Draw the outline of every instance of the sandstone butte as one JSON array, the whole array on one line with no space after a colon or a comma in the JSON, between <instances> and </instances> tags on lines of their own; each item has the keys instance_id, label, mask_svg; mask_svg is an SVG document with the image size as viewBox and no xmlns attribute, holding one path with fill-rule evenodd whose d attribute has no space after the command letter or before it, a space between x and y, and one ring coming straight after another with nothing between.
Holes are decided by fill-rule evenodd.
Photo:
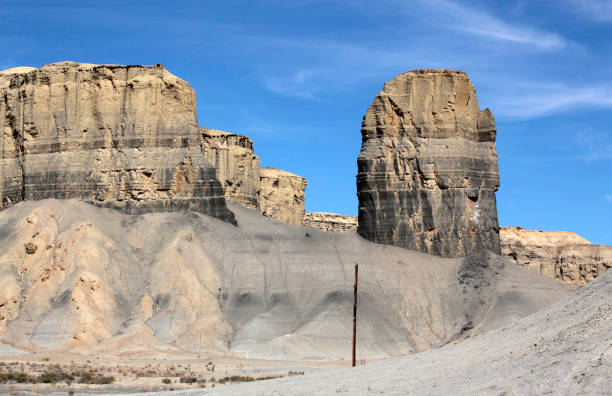
<instances>
[{"instance_id":1,"label":"sandstone butte","mask_svg":"<svg viewBox=\"0 0 612 396\"><path fill-rule=\"evenodd\" d=\"M189 208L229 222L235 221L232 213L226 208L223 189L216 176L216 171L202 153L197 125L195 94L188 83L172 75L160 65L146 66L95 65L69 62L59 62L36 69L23 68L6 70L0 74L0 112L3 134L1 145L0 177L2 181L0 200L2 209L18 201L51 198L69 199L76 198L101 206L122 209L129 213L138 213Z\"/></svg>"},{"instance_id":2,"label":"sandstone butte","mask_svg":"<svg viewBox=\"0 0 612 396\"><path fill-rule=\"evenodd\" d=\"M71 62L58 62L37 69L25 67L15 68L0 72L0 117L3 133L0 164L0 209L20 201L53 198L67 199L76 198L100 206L120 209L128 213L139 213L191 209L235 224L234 214L226 208L226 199L257 209L278 220L299 224L304 211L304 179L288 185L283 171L264 170L263 184L260 179L259 158L254 154L252 141L248 137L198 126L196 111L195 93L188 83L168 72L162 65L147 66L97 65ZM282 199L279 188L295 187L296 200ZM267 198L280 201L267 203Z\"/></svg>"},{"instance_id":3,"label":"sandstone butte","mask_svg":"<svg viewBox=\"0 0 612 396\"><path fill-rule=\"evenodd\" d=\"M496 130L493 115L488 109L480 110L475 90L466 73L460 71L442 70L418 70L402 74L387 82L371 104L362 121L362 146L358 159L357 192L359 203L359 234L369 240L447 257L466 256L477 249L484 248L500 254L499 230L495 197L499 184L499 178L495 140Z\"/></svg>"}]
</instances>

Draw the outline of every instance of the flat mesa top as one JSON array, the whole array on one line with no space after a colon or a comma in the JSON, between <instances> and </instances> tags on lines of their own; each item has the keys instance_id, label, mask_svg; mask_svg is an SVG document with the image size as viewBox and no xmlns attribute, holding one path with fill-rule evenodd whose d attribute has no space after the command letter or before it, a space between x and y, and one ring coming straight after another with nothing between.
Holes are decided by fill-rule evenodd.
<instances>
[{"instance_id":1,"label":"flat mesa top","mask_svg":"<svg viewBox=\"0 0 612 396\"><path fill-rule=\"evenodd\" d=\"M429 75L442 74L455 75L462 76L467 78L468 76L466 72L458 70L450 69L417 69L403 73L398 76L419 75Z\"/></svg>"},{"instance_id":2,"label":"flat mesa top","mask_svg":"<svg viewBox=\"0 0 612 396\"><path fill-rule=\"evenodd\" d=\"M168 71L162 64L150 65L129 65L107 64L102 64L82 63L70 61L62 61L44 65L39 68L29 67L24 66L11 68L1 71L0 72L0 76L9 76L17 74L23 74L38 71L59 71L71 69L76 69L79 71L91 71L95 69L101 68L116 69L123 68L127 69L132 68L154 69L157 68L162 69L165 77L178 78Z\"/></svg>"},{"instance_id":3,"label":"flat mesa top","mask_svg":"<svg viewBox=\"0 0 612 396\"><path fill-rule=\"evenodd\" d=\"M591 242L579 235L573 232L563 231L552 231L530 230L524 229L520 227L500 227L500 232L507 241L511 238L523 239L525 241L535 243L540 243L547 242L545 243L570 244L591 244Z\"/></svg>"},{"instance_id":4,"label":"flat mesa top","mask_svg":"<svg viewBox=\"0 0 612 396\"><path fill-rule=\"evenodd\" d=\"M236 134L224 131L200 126L201 127L198 127L199 130L207 135L212 136L223 136L236 135Z\"/></svg>"},{"instance_id":5,"label":"flat mesa top","mask_svg":"<svg viewBox=\"0 0 612 396\"><path fill-rule=\"evenodd\" d=\"M295 177L303 179L304 178L300 176L280 169L268 167L264 167L260 168L260 176L267 177L286 176L291 177Z\"/></svg>"}]
</instances>

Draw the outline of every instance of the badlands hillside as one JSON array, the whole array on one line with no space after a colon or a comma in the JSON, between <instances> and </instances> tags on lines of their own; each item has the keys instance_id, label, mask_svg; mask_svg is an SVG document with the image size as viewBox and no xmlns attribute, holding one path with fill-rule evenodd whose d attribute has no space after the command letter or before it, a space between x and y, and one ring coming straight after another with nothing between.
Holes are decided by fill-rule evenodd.
<instances>
[{"instance_id":1,"label":"badlands hillside","mask_svg":"<svg viewBox=\"0 0 612 396\"><path fill-rule=\"evenodd\" d=\"M570 293L569 288L515 266L498 255L482 252L466 258L449 259L369 242L352 233L329 233L280 223L234 203L228 206L236 216L238 226L199 213L183 212L130 215L75 200L46 200L20 203L2 212L0 261L2 298L0 342L28 351L50 348L68 349L99 346L132 331L149 335L148 346L167 344L186 350L218 350L271 359L347 359L351 341L353 268L355 261L360 263L360 350L370 359L421 351L494 328L536 311Z\"/></svg>"},{"instance_id":2,"label":"badlands hillside","mask_svg":"<svg viewBox=\"0 0 612 396\"><path fill-rule=\"evenodd\" d=\"M530 315L573 293L573 287L544 277L558 272L524 270L524 244L514 243L509 254L498 224L495 194L499 186L494 117L489 109L480 110L475 90L466 73L452 70L421 70L405 73L386 83L366 113L362 126L362 149L358 159L357 188L360 209L356 229L337 215L304 214L306 179L279 169L261 167L249 137L199 126L194 93L189 84L159 66L98 65L62 62L35 68L18 68L0 72L0 118L4 132L0 152L0 354L16 356L32 364L42 356L58 364L67 355L79 361L94 355L126 364L127 356L146 356L147 365L187 355L195 365L212 356L239 360L230 373L239 373L250 360L345 363L351 352L354 264L359 263L358 352L367 361L401 356L453 344L469 355L462 341L473 338L476 352L492 342L490 332ZM605 262L593 272L575 278L574 287L592 279L608 268L606 257L594 255L592 260ZM568 253L555 255L564 275L568 272ZM126 387L130 377L116 367L118 381ZM398 372L406 360L381 363ZM542 249L543 264L550 250ZM482 352L467 361L488 356Z\"/></svg>"},{"instance_id":3,"label":"badlands hillside","mask_svg":"<svg viewBox=\"0 0 612 396\"><path fill-rule=\"evenodd\" d=\"M608 271L603 276L553 305L515 323L473 338L464 342L396 359L391 359L361 367L316 373L305 377L283 379L233 386L230 392L234 395L324 395L341 393L356 394L417 395L608 395L612 387L612 325L612 306L608 303L612 292L612 272ZM220 388L194 391L174 392L180 395L207 394L222 394L228 390Z\"/></svg>"},{"instance_id":4,"label":"badlands hillside","mask_svg":"<svg viewBox=\"0 0 612 396\"><path fill-rule=\"evenodd\" d=\"M579 287L591 281L608 269L612 267L612 246L594 244L572 232L526 230L520 227L500 227L501 254L516 264L549 278L564 282L574 287ZM338 232L355 230L358 226L358 218L353 216L347 216L331 213L314 212L304 214L303 225L310 227L331 232Z\"/></svg>"}]
</instances>

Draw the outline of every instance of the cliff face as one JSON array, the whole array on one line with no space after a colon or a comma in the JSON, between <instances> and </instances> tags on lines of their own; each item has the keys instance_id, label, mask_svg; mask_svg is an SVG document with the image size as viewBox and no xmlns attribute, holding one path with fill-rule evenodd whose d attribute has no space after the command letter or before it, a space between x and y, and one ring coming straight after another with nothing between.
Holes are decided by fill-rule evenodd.
<instances>
[{"instance_id":1,"label":"cliff face","mask_svg":"<svg viewBox=\"0 0 612 396\"><path fill-rule=\"evenodd\" d=\"M0 121L2 125L0 176L1 181L0 198L2 208L19 201L52 198L77 198L101 206L117 208L133 213L189 208L234 223L233 214L226 208L222 187L216 177L215 170L202 154L197 126L195 94L188 83L172 75L161 66L135 66L97 65L62 62L43 66L39 69L21 68L0 72Z\"/></svg>"},{"instance_id":2,"label":"cliff face","mask_svg":"<svg viewBox=\"0 0 612 396\"><path fill-rule=\"evenodd\" d=\"M301 177L285 171L273 168L260 168L260 188L258 198L258 209L263 215L289 224L302 225L305 212L305 190L307 183L305 179Z\"/></svg>"},{"instance_id":3,"label":"cliff face","mask_svg":"<svg viewBox=\"0 0 612 396\"><path fill-rule=\"evenodd\" d=\"M356 229L358 220L356 216L347 216L333 213L315 212L306 213L304 217L303 224L305 226L330 232L339 232L350 231Z\"/></svg>"},{"instance_id":4,"label":"cliff face","mask_svg":"<svg viewBox=\"0 0 612 396\"><path fill-rule=\"evenodd\" d=\"M202 149L205 156L217 170L217 175L224 189L226 199L257 210L265 216L290 224L301 225L304 215L306 179L285 171L273 168L260 168L260 161L258 156L254 154L253 142L248 137L227 132L200 127Z\"/></svg>"},{"instance_id":5,"label":"cliff face","mask_svg":"<svg viewBox=\"0 0 612 396\"><path fill-rule=\"evenodd\" d=\"M513 228L502 227L500 231L502 254L517 264L549 278L562 281L575 287L579 287L591 281L608 269L612 267L612 246L594 245L585 239L574 233L553 231L538 231L526 230L519 227Z\"/></svg>"},{"instance_id":6,"label":"cliff face","mask_svg":"<svg viewBox=\"0 0 612 396\"><path fill-rule=\"evenodd\" d=\"M254 154L253 143L248 137L227 132L207 128L199 127L204 155L217 170L217 176L223 187L226 199L236 202L250 208L257 208L257 202L260 183L259 167L260 163L259 157Z\"/></svg>"},{"instance_id":7,"label":"cliff face","mask_svg":"<svg viewBox=\"0 0 612 396\"><path fill-rule=\"evenodd\" d=\"M386 84L368 109L362 124L362 148L358 158L357 193L359 201L359 234L372 241L449 257L466 256L480 246L499 254L500 248L495 193L499 185L499 179L495 141L496 133L493 115L488 109L480 111L474 87L465 73L451 70L419 70L402 74Z\"/></svg>"}]
</instances>

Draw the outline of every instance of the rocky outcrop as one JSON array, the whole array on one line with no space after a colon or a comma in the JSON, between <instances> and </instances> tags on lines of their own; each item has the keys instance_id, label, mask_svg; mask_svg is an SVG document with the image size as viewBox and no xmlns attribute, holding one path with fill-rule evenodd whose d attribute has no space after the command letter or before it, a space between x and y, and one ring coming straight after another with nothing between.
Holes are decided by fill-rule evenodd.
<instances>
[{"instance_id":1,"label":"rocky outcrop","mask_svg":"<svg viewBox=\"0 0 612 396\"><path fill-rule=\"evenodd\" d=\"M0 200L2 209L18 201L51 198L76 198L102 206L121 209L130 213L191 209L234 223L234 215L226 208L222 185L217 180L215 170L202 154L197 124L195 95L188 83L172 75L160 65L148 66L95 65L70 62L62 62L43 66L39 69L23 68L6 70L0 73L0 121L2 128L0 175Z\"/></svg>"},{"instance_id":2,"label":"rocky outcrop","mask_svg":"<svg viewBox=\"0 0 612 396\"><path fill-rule=\"evenodd\" d=\"M466 73L452 70L418 70L402 74L386 84L368 109L362 124L362 148L358 158L357 193L359 201L359 234L369 240L448 257L464 256L481 247L496 253L500 253L499 232L495 196L499 181L495 141L496 131L493 115L488 109L480 111L475 90Z\"/></svg>"},{"instance_id":3,"label":"rocky outcrop","mask_svg":"<svg viewBox=\"0 0 612 396\"><path fill-rule=\"evenodd\" d=\"M222 185L225 192L225 198L251 208L257 208L258 193L260 184L259 167L259 157L254 154L253 143L248 137L223 131L200 127L201 142L204 155L217 170L217 176Z\"/></svg>"},{"instance_id":4,"label":"rocky outcrop","mask_svg":"<svg viewBox=\"0 0 612 396\"><path fill-rule=\"evenodd\" d=\"M273 168L260 168L260 189L258 195L258 209L263 215L289 224L301 225L305 214L305 190L307 183L303 177L281 170Z\"/></svg>"},{"instance_id":5,"label":"rocky outcrop","mask_svg":"<svg viewBox=\"0 0 612 396\"><path fill-rule=\"evenodd\" d=\"M199 127L201 138L202 150L205 156L217 170L217 176L223 186L226 199L257 210L265 216L291 224L300 225L304 214L305 187L307 183L304 178L285 171L273 168L260 168L259 156L255 155L252 140L245 136L207 128Z\"/></svg>"},{"instance_id":6,"label":"rocky outcrop","mask_svg":"<svg viewBox=\"0 0 612 396\"><path fill-rule=\"evenodd\" d=\"M502 227L500 231L502 254L507 257L518 265L552 279L560 280L575 287L579 287L594 279L612 266L612 246L598 245L592 244L587 240L572 232L546 231L540 231L526 230L520 227L510 228Z\"/></svg>"},{"instance_id":7,"label":"rocky outcrop","mask_svg":"<svg viewBox=\"0 0 612 396\"><path fill-rule=\"evenodd\" d=\"M356 229L358 220L356 216L346 216L334 213L314 212L306 213L304 217L303 224L305 226L329 232L339 232L350 231Z\"/></svg>"}]
</instances>

